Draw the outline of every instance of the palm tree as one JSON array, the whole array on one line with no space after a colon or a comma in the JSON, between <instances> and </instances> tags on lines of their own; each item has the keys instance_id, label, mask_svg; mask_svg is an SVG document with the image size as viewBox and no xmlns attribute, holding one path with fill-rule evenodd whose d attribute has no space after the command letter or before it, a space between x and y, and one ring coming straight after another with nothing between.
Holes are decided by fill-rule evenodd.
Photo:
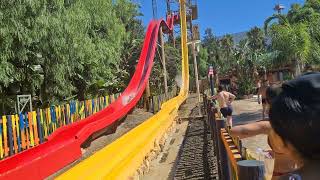
<instances>
[{"instance_id":1,"label":"palm tree","mask_svg":"<svg viewBox=\"0 0 320 180\"><path fill-rule=\"evenodd\" d=\"M275 62L281 65L291 65L294 70L294 75L297 76L300 74L310 52L311 46L310 36L306 25L302 23L290 23L285 15L276 14L266 19L265 24L265 33L271 37L272 43L272 50L280 52ZM269 26L270 22L275 19L280 20L276 23L274 23Z\"/></svg>"},{"instance_id":2,"label":"palm tree","mask_svg":"<svg viewBox=\"0 0 320 180\"><path fill-rule=\"evenodd\" d=\"M265 46L265 37L263 32L260 28L256 27L253 27L248 33L247 31L248 45L254 52L260 52L264 50Z\"/></svg>"},{"instance_id":3,"label":"palm tree","mask_svg":"<svg viewBox=\"0 0 320 180\"><path fill-rule=\"evenodd\" d=\"M264 22L264 31L266 36L268 35L268 31L269 25L272 21L277 19L278 20L278 24L281 25L287 25L289 23L287 18L286 15L279 14L275 14L267 18Z\"/></svg>"},{"instance_id":4,"label":"palm tree","mask_svg":"<svg viewBox=\"0 0 320 180\"><path fill-rule=\"evenodd\" d=\"M221 58L219 63L221 68L221 71L225 73L231 68L234 62L233 63L234 51L235 45L234 44L233 37L229 34L226 35L221 38L223 39L220 39L219 47L220 51L220 54Z\"/></svg>"}]
</instances>

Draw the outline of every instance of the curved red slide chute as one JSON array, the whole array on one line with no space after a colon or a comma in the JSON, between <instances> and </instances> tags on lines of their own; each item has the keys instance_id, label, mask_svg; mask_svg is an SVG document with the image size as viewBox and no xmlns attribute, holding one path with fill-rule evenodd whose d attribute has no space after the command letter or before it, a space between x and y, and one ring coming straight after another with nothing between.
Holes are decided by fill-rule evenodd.
<instances>
[{"instance_id":1,"label":"curved red slide chute","mask_svg":"<svg viewBox=\"0 0 320 180\"><path fill-rule=\"evenodd\" d=\"M137 103L143 94L147 81L150 75L156 50L159 30L161 26L166 34L173 30L173 23L179 18L176 14L168 17L166 22L162 20L154 20L149 23L144 41L143 48L134 74L128 86L118 99L103 110L85 119L67 126L61 127L50 136L49 136L47 141L40 145L17 154L4 160L0 161L0 179L44 179L82 156L80 146L94 133L107 127L126 115Z\"/></svg>"}]
</instances>

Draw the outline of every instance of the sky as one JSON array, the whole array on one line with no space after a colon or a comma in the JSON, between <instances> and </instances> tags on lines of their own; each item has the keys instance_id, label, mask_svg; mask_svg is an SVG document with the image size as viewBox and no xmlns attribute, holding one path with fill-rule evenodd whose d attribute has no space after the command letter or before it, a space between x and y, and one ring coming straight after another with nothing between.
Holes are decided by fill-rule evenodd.
<instances>
[{"instance_id":1,"label":"sky","mask_svg":"<svg viewBox=\"0 0 320 180\"><path fill-rule=\"evenodd\" d=\"M217 36L221 36L228 33L230 34L235 33L247 31L252 27L257 26L262 28L265 19L270 16L274 13L273 9L275 5L280 3L287 8L283 12L287 12L290 7L292 3L297 3L302 4L305 0L197 0L199 14L199 18L195 23L199 24L202 37L206 28L212 28L215 35ZM133 0L141 5L141 12L145 15L140 17L146 27L149 22L153 18L152 8L152 0ZM165 13L166 7L165 0L157 0L157 18L165 17Z\"/></svg>"}]
</instances>

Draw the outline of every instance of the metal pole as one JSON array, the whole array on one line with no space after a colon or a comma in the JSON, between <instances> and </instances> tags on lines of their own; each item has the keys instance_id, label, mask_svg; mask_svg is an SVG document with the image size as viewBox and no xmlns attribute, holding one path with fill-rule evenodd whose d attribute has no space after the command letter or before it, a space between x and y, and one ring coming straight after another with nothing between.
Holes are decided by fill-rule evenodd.
<instances>
[{"instance_id":1,"label":"metal pole","mask_svg":"<svg viewBox=\"0 0 320 180\"><path fill-rule=\"evenodd\" d=\"M202 116L201 109L201 99L199 85L198 73L197 62L196 55L195 46L195 42L192 42L192 49L193 53L194 65L195 76L196 84L198 99L199 112L199 116Z\"/></svg>"},{"instance_id":2,"label":"metal pole","mask_svg":"<svg viewBox=\"0 0 320 180\"><path fill-rule=\"evenodd\" d=\"M161 46L162 52L162 56L161 60L162 58L163 70L164 80L165 94L167 98L168 96L168 92L167 77L166 63L165 58L165 51L163 36L163 31L161 26L160 31L160 36Z\"/></svg>"},{"instance_id":3,"label":"metal pole","mask_svg":"<svg viewBox=\"0 0 320 180\"><path fill-rule=\"evenodd\" d=\"M180 12L181 30L181 47L182 61L182 65L181 69L182 73L182 85L180 91L180 95L186 95L187 97L189 90L189 70L188 55L187 36L187 32L186 13L186 7L185 0L179 0L180 4Z\"/></svg>"},{"instance_id":4,"label":"metal pole","mask_svg":"<svg viewBox=\"0 0 320 180\"><path fill-rule=\"evenodd\" d=\"M213 75L211 75L209 76L210 80L210 86L211 92L211 96L214 96L214 88Z\"/></svg>"}]
</instances>

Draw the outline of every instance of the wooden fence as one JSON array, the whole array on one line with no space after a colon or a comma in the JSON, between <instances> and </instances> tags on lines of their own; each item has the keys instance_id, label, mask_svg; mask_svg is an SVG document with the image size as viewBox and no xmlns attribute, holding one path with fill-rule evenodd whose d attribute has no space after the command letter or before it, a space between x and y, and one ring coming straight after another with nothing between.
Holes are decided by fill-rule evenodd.
<instances>
[{"instance_id":1,"label":"wooden fence","mask_svg":"<svg viewBox=\"0 0 320 180\"><path fill-rule=\"evenodd\" d=\"M11 115L5 115L1 117L0 122L0 160L25 150L32 148L46 141L46 138L58 128L67 125L85 118L105 108L121 95L119 94L113 94L113 95L95 98L90 100L80 101L74 100L66 104L53 106L43 109L38 109L35 111ZM165 96L164 94L150 97L150 107L147 111L154 113L158 112L161 108L162 103L175 96L176 94L176 88L175 88ZM143 105L143 99L142 97L138 104Z\"/></svg>"},{"instance_id":2,"label":"wooden fence","mask_svg":"<svg viewBox=\"0 0 320 180\"><path fill-rule=\"evenodd\" d=\"M113 94L113 95L95 98L90 100L80 101L72 101L66 104L53 106L43 109L38 109L35 111L11 115L5 115L1 117L0 122L0 158L2 159L27 149L31 148L40 144L44 142L48 136L58 128L67 125L85 118L105 108L117 98L121 94Z\"/></svg>"},{"instance_id":3,"label":"wooden fence","mask_svg":"<svg viewBox=\"0 0 320 180\"><path fill-rule=\"evenodd\" d=\"M247 160L251 159L248 153L248 151L243 148L241 140L238 138L232 137L229 132L229 129L225 128L225 121L218 116L218 110L215 105L212 101L207 99L205 94L203 94L204 100L204 105L206 106L207 122L210 128L213 142L214 146L214 152L217 158L219 179L227 180L231 179L235 180L258 179L264 179L264 167L263 162L254 160Z\"/></svg>"}]
</instances>

